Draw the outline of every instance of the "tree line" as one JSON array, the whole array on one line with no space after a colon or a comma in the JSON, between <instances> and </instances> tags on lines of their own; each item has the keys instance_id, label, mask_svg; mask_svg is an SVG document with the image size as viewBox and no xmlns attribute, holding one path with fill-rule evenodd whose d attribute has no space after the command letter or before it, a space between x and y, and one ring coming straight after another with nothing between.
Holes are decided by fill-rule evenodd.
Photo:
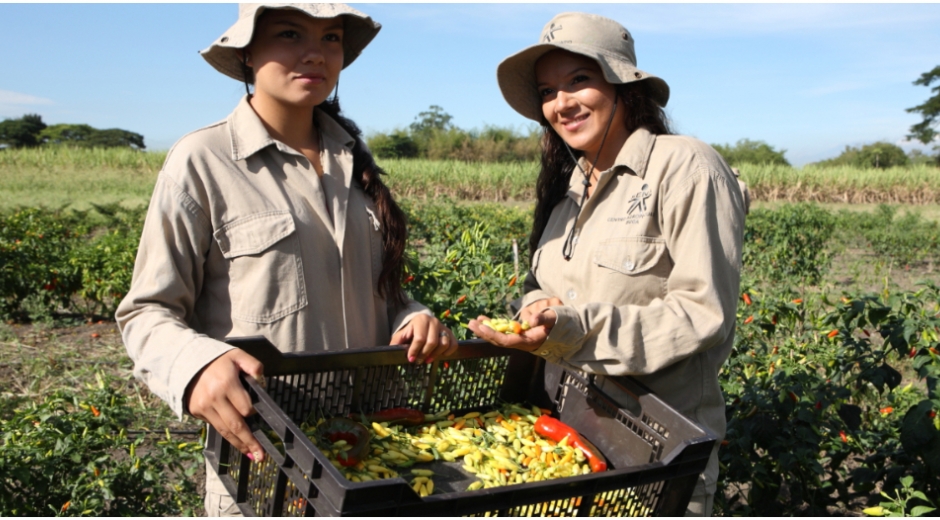
<instances>
[{"instance_id":1,"label":"tree line","mask_svg":"<svg viewBox=\"0 0 940 520\"><path fill-rule=\"evenodd\" d=\"M39 114L27 114L19 118L13 119L8 118L0 122L0 145L13 148L22 148L46 145L59 145L94 148L128 147L140 150L145 150L144 138L141 134L117 128L107 129L97 129L85 124L64 124L46 125Z\"/></svg>"}]
</instances>

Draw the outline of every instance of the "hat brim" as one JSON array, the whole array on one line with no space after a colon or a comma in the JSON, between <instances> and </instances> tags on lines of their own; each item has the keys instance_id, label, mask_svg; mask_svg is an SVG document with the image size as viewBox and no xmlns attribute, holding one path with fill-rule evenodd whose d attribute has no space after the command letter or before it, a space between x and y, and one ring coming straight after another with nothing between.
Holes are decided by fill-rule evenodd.
<instances>
[{"instance_id":1,"label":"hat brim","mask_svg":"<svg viewBox=\"0 0 940 520\"><path fill-rule=\"evenodd\" d=\"M531 46L503 60L497 68L497 79L503 97L512 108L525 117L541 123L543 119L541 98L539 94L535 77L535 64L542 56L555 49L561 49L588 57L596 61L601 69L606 81L612 84L622 84L640 81L648 81L654 101L663 108L669 100L669 88L667 83L660 78L639 69L623 58L593 46L573 43L557 44L542 43Z\"/></svg>"},{"instance_id":2,"label":"hat brim","mask_svg":"<svg viewBox=\"0 0 940 520\"><path fill-rule=\"evenodd\" d=\"M363 13L342 4L302 4L309 6L317 6L317 12L291 5L274 5L260 5L254 12L253 17L241 17L211 45L199 53L214 68L225 75L242 82L246 80L242 62L236 51L250 44L258 17L265 9L294 9L314 18L329 18L342 17L344 22L343 46L344 50L343 70L354 62L365 48L375 37L382 26Z\"/></svg>"}]
</instances>

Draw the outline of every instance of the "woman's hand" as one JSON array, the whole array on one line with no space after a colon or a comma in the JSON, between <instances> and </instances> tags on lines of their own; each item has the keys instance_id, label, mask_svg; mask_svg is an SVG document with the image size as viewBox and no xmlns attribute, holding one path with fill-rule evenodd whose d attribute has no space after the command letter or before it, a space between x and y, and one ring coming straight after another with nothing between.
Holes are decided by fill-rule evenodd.
<instances>
[{"instance_id":1,"label":"woman's hand","mask_svg":"<svg viewBox=\"0 0 940 520\"><path fill-rule=\"evenodd\" d=\"M554 311L552 311L547 307L556 306L560 306L564 304L558 297L552 297L534 302L521 310L519 318L523 321L527 321L531 327L546 326L549 330L553 327L557 317Z\"/></svg>"},{"instance_id":2,"label":"woman's hand","mask_svg":"<svg viewBox=\"0 0 940 520\"><path fill-rule=\"evenodd\" d=\"M456 351L458 344L455 335L436 318L422 314L418 314L410 322L392 336L391 341L392 345L409 344L407 355L410 362L421 363L425 362L430 363L436 358L452 354Z\"/></svg>"},{"instance_id":3,"label":"woman's hand","mask_svg":"<svg viewBox=\"0 0 940 520\"><path fill-rule=\"evenodd\" d=\"M188 406L190 414L209 423L240 452L247 455L257 462L263 460L264 452L261 446L254 437L244 418L255 413L248 394L239 380L239 373L244 372L260 381L263 377L263 365L254 357L239 349L233 349L218 357L199 372L190 384L184 400Z\"/></svg>"}]
</instances>

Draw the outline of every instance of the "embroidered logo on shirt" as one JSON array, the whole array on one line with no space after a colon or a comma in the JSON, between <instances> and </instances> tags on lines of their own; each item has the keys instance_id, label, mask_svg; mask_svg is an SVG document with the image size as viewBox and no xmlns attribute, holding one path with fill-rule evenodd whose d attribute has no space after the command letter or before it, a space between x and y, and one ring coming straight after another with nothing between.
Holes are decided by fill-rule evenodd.
<instances>
[{"instance_id":1,"label":"embroidered logo on shirt","mask_svg":"<svg viewBox=\"0 0 940 520\"><path fill-rule=\"evenodd\" d=\"M641 191L633 195L629 201L630 205L627 211L627 215L632 215L637 209L642 214L647 212L647 207L646 200L651 196L651 192L649 188L648 184L644 184L641 189Z\"/></svg>"}]
</instances>

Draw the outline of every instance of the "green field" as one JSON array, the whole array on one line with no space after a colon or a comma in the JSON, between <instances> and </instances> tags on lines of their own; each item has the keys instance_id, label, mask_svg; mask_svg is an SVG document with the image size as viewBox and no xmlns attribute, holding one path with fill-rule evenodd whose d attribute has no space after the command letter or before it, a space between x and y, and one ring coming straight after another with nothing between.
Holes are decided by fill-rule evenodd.
<instances>
[{"instance_id":1,"label":"green field","mask_svg":"<svg viewBox=\"0 0 940 520\"><path fill-rule=\"evenodd\" d=\"M86 210L91 204L117 203L129 207L146 204L166 152L141 152L125 149L92 149L40 148L19 150L0 150L0 210L18 206L73 207ZM803 168L754 165L742 165L740 169L755 201L778 202L814 201L824 204L867 204L869 208L879 203L926 206L925 217L935 218L940 212L940 168L925 166L881 170L840 167L817 168L808 166ZM399 198L424 199L445 196L459 200L490 201L530 201L534 199L534 185L538 170L538 163L474 163L412 159L383 159L378 162L390 174L384 179Z\"/></svg>"}]
</instances>

